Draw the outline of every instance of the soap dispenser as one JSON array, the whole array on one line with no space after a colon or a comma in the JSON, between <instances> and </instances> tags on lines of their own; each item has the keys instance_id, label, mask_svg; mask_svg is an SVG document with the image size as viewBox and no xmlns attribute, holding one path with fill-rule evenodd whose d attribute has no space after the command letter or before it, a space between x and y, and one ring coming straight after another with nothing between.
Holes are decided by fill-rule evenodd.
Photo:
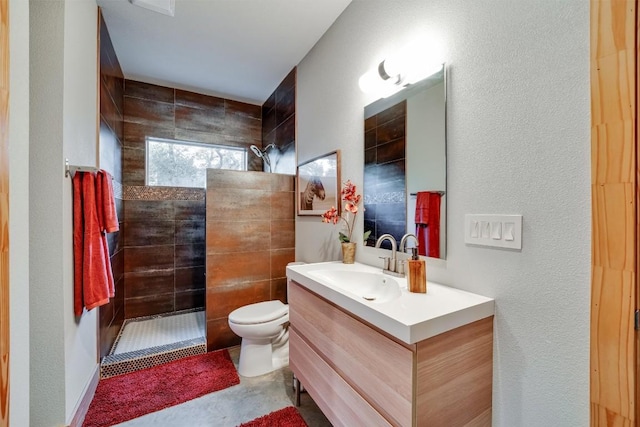
<instances>
[{"instance_id":1,"label":"soap dispenser","mask_svg":"<svg viewBox=\"0 0 640 427\"><path fill-rule=\"evenodd\" d=\"M426 262L418 257L418 248L414 247L412 250L412 256L410 260L407 260L408 268L408 291L416 293L427 293L426 280Z\"/></svg>"}]
</instances>

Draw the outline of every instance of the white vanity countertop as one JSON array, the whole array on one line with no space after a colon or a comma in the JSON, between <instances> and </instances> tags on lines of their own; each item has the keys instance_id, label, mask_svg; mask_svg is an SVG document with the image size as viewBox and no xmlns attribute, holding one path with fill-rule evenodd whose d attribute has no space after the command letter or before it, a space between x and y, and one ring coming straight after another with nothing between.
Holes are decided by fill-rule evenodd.
<instances>
[{"instance_id":1,"label":"white vanity countertop","mask_svg":"<svg viewBox=\"0 0 640 427\"><path fill-rule=\"evenodd\" d=\"M406 278L388 276L397 281L401 289L401 296L387 302L370 302L347 292L341 287L334 286L331 282L313 274L314 271L330 270L358 272L381 273L381 269L359 263L347 264L340 262L330 262L286 266L287 277L292 280L402 341L408 344L412 344L456 328L493 315L494 311L494 299L431 282L427 282L427 294L421 294L408 292Z\"/></svg>"}]
</instances>

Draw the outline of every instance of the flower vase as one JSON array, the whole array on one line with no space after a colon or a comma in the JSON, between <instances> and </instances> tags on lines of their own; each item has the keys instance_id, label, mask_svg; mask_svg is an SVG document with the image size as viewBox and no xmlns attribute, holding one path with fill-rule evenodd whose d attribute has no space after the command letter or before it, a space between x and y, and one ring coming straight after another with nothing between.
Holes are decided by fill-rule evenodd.
<instances>
[{"instance_id":1,"label":"flower vase","mask_svg":"<svg viewBox=\"0 0 640 427\"><path fill-rule=\"evenodd\" d=\"M353 264L355 261L356 243L354 242L349 242L345 243L342 243L342 258L343 256L342 262L346 264Z\"/></svg>"}]
</instances>

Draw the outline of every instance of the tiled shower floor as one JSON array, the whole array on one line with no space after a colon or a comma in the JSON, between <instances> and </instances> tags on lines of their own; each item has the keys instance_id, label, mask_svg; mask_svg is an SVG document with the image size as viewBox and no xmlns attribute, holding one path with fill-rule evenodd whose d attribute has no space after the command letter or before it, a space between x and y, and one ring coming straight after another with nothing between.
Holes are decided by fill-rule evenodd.
<instances>
[{"instance_id":1,"label":"tiled shower floor","mask_svg":"<svg viewBox=\"0 0 640 427\"><path fill-rule=\"evenodd\" d=\"M132 319L127 319L124 323L110 353L101 362L101 377L106 378L146 368L196 354L206 353L205 323L204 310L194 311Z\"/></svg>"},{"instance_id":2,"label":"tiled shower floor","mask_svg":"<svg viewBox=\"0 0 640 427\"><path fill-rule=\"evenodd\" d=\"M204 311L197 311L186 313L149 318L143 320L133 319L125 321L122 331L110 354L120 354L155 347L162 346L184 341L205 337L205 320Z\"/></svg>"}]
</instances>

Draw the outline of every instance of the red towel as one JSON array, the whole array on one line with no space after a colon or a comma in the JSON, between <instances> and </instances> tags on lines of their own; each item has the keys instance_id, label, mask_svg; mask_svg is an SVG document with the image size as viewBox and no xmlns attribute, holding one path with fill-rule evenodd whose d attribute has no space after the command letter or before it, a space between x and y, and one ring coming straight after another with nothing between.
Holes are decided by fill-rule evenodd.
<instances>
[{"instance_id":1,"label":"red towel","mask_svg":"<svg viewBox=\"0 0 640 427\"><path fill-rule=\"evenodd\" d=\"M418 192L417 195L415 216L416 230L416 235L418 238L418 250L420 255L439 258L440 242L440 214L441 194L437 192Z\"/></svg>"},{"instance_id":2,"label":"red towel","mask_svg":"<svg viewBox=\"0 0 640 427\"><path fill-rule=\"evenodd\" d=\"M73 242L74 264L74 314L80 317L83 307L82 293L83 273L84 223L84 217L82 208L83 204L82 181L83 173L78 172L72 177L73 193Z\"/></svg>"},{"instance_id":3,"label":"red towel","mask_svg":"<svg viewBox=\"0 0 640 427\"><path fill-rule=\"evenodd\" d=\"M118 231L119 227L117 213L112 185L112 178L110 174L104 170L100 170L97 174L96 178L97 194L98 218L102 233L110 233Z\"/></svg>"},{"instance_id":4,"label":"red towel","mask_svg":"<svg viewBox=\"0 0 640 427\"><path fill-rule=\"evenodd\" d=\"M115 297L115 289L109 255L108 241L105 234L119 231L119 226L112 183L112 178L110 174L104 170L100 170L96 176L96 199L99 225L102 236L102 242L106 258L106 262L109 287L109 298Z\"/></svg>"},{"instance_id":5,"label":"red towel","mask_svg":"<svg viewBox=\"0 0 640 427\"><path fill-rule=\"evenodd\" d=\"M101 232L104 228L99 222L99 214L104 209L98 204L96 179L91 172L76 172L73 178L73 199L74 229L73 235L74 245L74 312L76 316L81 316L84 306L88 310L109 302L110 297L114 297L114 286L105 233Z\"/></svg>"}]
</instances>

